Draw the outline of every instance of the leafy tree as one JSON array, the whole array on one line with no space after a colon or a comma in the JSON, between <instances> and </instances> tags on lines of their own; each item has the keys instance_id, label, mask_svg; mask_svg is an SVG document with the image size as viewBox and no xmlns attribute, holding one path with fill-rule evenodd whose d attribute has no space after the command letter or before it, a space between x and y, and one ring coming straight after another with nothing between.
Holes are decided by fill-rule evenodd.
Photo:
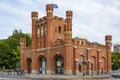
<instances>
[{"instance_id":1,"label":"leafy tree","mask_svg":"<svg viewBox=\"0 0 120 80\"><path fill-rule=\"evenodd\" d=\"M31 38L30 34L21 33L23 32L20 30L16 30L16 28L13 32L13 34L6 39L2 40L0 40L0 67L1 69L4 65L6 68L15 68L17 63L19 63L20 59L20 41L19 43L20 38L26 38L27 41L26 46L30 46L31 44Z\"/></svg>"},{"instance_id":2,"label":"leafy tree","mask_svg":"<svg viewBox=\"0 0 120 80\"><path fill-rule=\"evenodd\" d=\"M21 30L16 30L16 28L13 32L12 36L9 36L8 39L14 38L15 39L18 41L18 46L19 44L20 37L21 38L26 38L27 41L26 46L30 46L31 44L32 39L31 41L31 35L27 33L25 34L24 32L23 34Z\"/></svg>"},{"instance_id":3,"label":"leafy tree","mask_svg":"<svg viewBox=\"0 0 120 80\"><path fill-rule=\"evenodd\" d=\"M120 69L120 54L118 53L113 52L112 55L112 70L115 70Z\"/></svg>"},{"instance_id":4,"label":"leafy tree","mask_svg":"<svg viewBox=\"0 0 120 80\"><path fill-rule=\"evenodd\" d=\"M7 43L4 42L6 41L0 41L0 65L1 67L5 66L6 68L10 68L9 64L10 65L12 66L11 63L11 57L12 55L9 49L9 47Z\"/></svg>"},{"instance_id":5,"label":"leafy tree","mask_svg":"<svg viewBox=\"0 0 120 80\"><path fill-rule=\"evenodd\" d=\"M16 50L18 45L19 45L19 41L15 38L13 37L11 37L7 39L4 41L8 44L11 51L14 50Z\"/></svg>"}]
</instances>

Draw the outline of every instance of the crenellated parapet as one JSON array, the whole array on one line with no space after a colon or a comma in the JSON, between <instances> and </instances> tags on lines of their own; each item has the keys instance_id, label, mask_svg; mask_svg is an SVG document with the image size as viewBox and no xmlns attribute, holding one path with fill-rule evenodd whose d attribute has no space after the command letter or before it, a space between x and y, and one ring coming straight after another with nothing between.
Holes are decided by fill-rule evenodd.
<instances>
[{"instance_id":1,"label":"crenellated parapet","mask_svg":"<svg viewBox=\"0 0 120 80\"><path fill-rule=\"evenodd\" d=\"M61 21L65 22L65 19L61 17L55 16L54 15L54 20L57 21Z\"/></svg>"},{"instance_id":2,"label":"crenellated parapet","mask_svg":"<svg viewBox=\"0 0 120 80\"><path fill-rule=\"evenodd\" d=\"M59 20L60 21L64 21L64 18L60 17Z\"/></svg>"},{"instance_id":3,"label":"crenellated parapet","mask_svg":"<svg viewBox=\"0 0 120 80\"><path fill-rule=\"evenodd\" d=\"M47 20L47 17L45 16L41 18L39 18L39 22L43 22L43 21Z\"/></svg>"},{"instance_id":4,"label":"crenellated parapet","mask_svg":"<svg viewBox=\"0 0 120 80\"><path fill-rule=\"evenodd\" d=\"M25 49L25 52L30 52L32 48L31 46L27 46Z\"/></svg>"},{"instance_id":5,"label":"crenellated parapet","mask_svg":"<svg viewBox=\"0 0 120 80\"><path fill-rule=\"evenodd\" d=\"M78 46L83 46L87 45L87 41L88 42L86 38L77 38L79 37L73 39L73 45Z\"/></svg>"},{"instance_id":6,"label":"crenellated parapet","mask_svg":"<svg viewBox=\"0 0 120 80\"><path fill-rule=\"evenodd\" d=\"M93 49L103 51L107 51L108 49L111 50L109 48L111 43L112 37L111 35L106 35L108 36L105 36L106 45L101 44L94 42L89 42L87 39L83 38L74 38L73 41L73 46L80 47L88 47L86 48Z\"/></svg>"},{"instance_id":7,"label":"crenellated parapet","mask_svg":"<svg viewBox=\"0 0 120 80\"><path fill-rule=\"evenodd\" d=\"M89 49L90 50L105 51L103 52L107 51L106 47L107 46L102 44L91 42L90 43L87 39L83 38L74 38L73 41L73 46L75 46L75 48L84 48L85 47Z\"/></svg>"}]
</instances>

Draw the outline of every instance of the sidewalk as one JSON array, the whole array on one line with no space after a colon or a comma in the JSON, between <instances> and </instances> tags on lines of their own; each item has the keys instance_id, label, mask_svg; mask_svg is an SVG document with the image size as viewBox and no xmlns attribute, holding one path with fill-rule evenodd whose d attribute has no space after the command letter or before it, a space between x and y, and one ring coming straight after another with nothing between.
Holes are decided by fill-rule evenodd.
<instances>
[{"instance_id":1,"label":"sidewalk","mask_svg":"<svg viewBox=\"0 0 120 80\"><path fill-rule=\"evenodd\" d=\"M33 74L26 74L25 76L29 78L57 78L66 79L70 78L68 79L73 79L74 77L74 79L78 78L76 79L80 78L78 79L83 78L81 79L86 78L90 78L88 79L93 78L98 78L105 79L111 77L109 75L105 75L97 76L87 76L73 75L55 75L57 74L53 75L49 75L39 74L41 75Z\"/></svg>"},{"instance_id":2,"label":"sidewalk","mask_svg":"<svg viewBox=\"0 0 120 80\"><path fill-rule=\"evenodd\" d=\"M99 79L97 78L101 79L105 79L110 78L110 75L106 75L92 76L88 76L74 75L64 75L58 74L60 75L54 74L49 75L47 74L38 74L40 75L36 74L27 74L20 76L16 75L12 75L2 74L0 72L0 76L6 78L10 77L11 78L18 78L31 79L40 79L38 78L44 79L42 78L46 79L44 78L48 79L46 78L55 79L59 79L57 78L62 79L85 79L83 78L88 79Z\"/></svg>"}]
</instances>

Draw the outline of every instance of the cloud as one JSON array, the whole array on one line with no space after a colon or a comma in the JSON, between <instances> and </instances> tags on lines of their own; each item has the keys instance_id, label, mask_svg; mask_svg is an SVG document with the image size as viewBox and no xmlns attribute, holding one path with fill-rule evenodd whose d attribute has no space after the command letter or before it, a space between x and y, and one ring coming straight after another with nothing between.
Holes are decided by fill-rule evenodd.
<instances>
[{"instance_id":1,"label":"cloud","mask_svg":"<svg viewBox=\"0 0 120 80\"><path fill-rule=\"evenodd\" d=\"M22 4L26 4L31 5L35 4L35 1L31 0L16 0L18 3Z\"/></svg>"},{"instance_id":2,"label":"cloud","mask_svg":"<svg viewBox=\"0 0 120 80\"><path fill-rule=\"evenodd\" d=\"M114 43L115 42L120 40L119 36L120 28L119 29L120 23L119 24L120 20L120 0L74 0L76 1L72 0L71 1L67 0L30 0L15 0L15 3L13 3L17 5L10 4L9 2L2 1L0 4L0 11L1 16L3 16L0 20L0 21L3 19L8 17L9 15L9 20L6 20L7 25L9 25L11 29L10 30L15 28L19 28L23 29L24 32L28 32L31 33L31 17L30 13L33 11L38 11L39 13L39 17L46 15L46 11L45 6L47 3L53 3L58 4L58 6L59 8L54 10L54 15L61 16L65 18L65 11L68 10L72 10L74 14L73 17L73 37L79 36L83 36L88 37L89 40L92 41L96 41L102 43L104 43L104 36L108 34L114 35L113 36ZM0 23L0 26L7 26L4 24ZM2 30L0 30L0 34L2 33L3 34ZM2 37L0 35L0 39L1 38L4 38L4 36ZM12 26L15 24L16 27ZM1 13L3 13L4 11L5 15ZM12 25L11 23L12 21ZM20 28L19 26L20 24ZM3 29L5 29L4 27ZM10 32L12 32L11 30ZM5 32L4 34L6 34ZM8 35L9 37L9 34Z\"/></svg>"},{"instance_id":3,"label":"cloud","mask_svg":"<svg viewBox=\"0 0 120 80\"><path fill-rule=\"evenodd\" d=\"M28 6L24 7L26 6L21 6L24 4L22 4L18 6L9 4L11 3L5 2L1 2L0 5L0 17L1 15L0 21L0 23L1 21L0 26L3 27L0 31L0 33L5 34L7 35L0 35L1 40L3 38L7 38L11 33L12 35L12 31L15 29L22 29L23 32L26 32L31 33L31 12L33 11L37 11L37 9L34 9L34 6L32 10L32 8L28 8L29 5L30 6L33 4L31 3L30 5L30 1L28 5ZM41 16L45 15L44 14L42 11L38 14Z\"/></svg>"}]
</instances>

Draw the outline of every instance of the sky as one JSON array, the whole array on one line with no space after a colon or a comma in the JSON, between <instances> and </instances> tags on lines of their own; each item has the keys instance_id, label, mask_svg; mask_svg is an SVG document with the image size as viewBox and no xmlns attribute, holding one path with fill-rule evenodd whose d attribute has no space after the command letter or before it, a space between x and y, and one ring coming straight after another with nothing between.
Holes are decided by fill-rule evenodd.
<instances>
[{"instance_id":1,"label":"sky","mask_svg":"<svg viewBox=\"0 0 120 80\"><path fill-rule=\"evenodd\" d=\"M64 18L65 18L67 9L68 10L72 10L73 12L73 27L72 25L73 33L73 38L76 37L87 37L88 40L92 42L97 42L103 44L105 43L105 38L104 40L105 35L112 35L113 38L112 43L120 43L120 0L0 0L0 39L5 39L9 36L12 35L12 31L15 29L20 29L25 33L31 33L31 12L33 11L37 11L39 14L39 18L46 15L46 4L53 3L58 5L58 9L54 9L54 15L60 16Z\"/></svg>"}]
</instances>

